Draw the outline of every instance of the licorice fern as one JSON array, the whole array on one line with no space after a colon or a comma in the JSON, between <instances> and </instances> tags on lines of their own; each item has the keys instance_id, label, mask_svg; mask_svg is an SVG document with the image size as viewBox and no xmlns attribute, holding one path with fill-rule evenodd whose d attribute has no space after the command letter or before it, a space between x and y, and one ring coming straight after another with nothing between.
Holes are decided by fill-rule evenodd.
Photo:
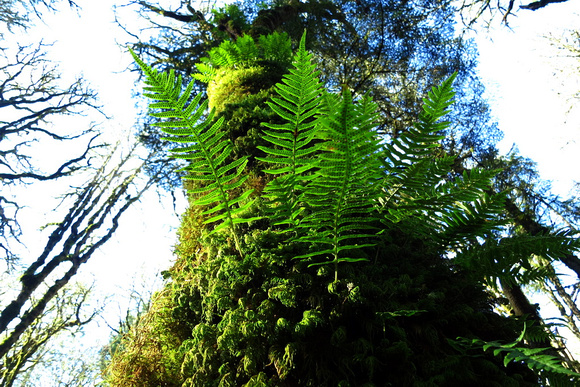
<instances>
[{"instance_id":1,"label":"licorice fern","mask_svg":"<svg viewBox=\"0 0 580 387\"><path fill-rule=\"evenodd\" d=\"M362 241L376 238L375 233L366 233L365 230L374 229L369 223L378 222L378 217L373 205L380 195L379 185L382 175L379 158L381 147L376 131L376 106L367 96L357 103L353 102L350 92L346 88L339 99L326 94L325 101L328 111L333 113L320 118L321 137L329 139L324 143L325 151L318 155L314 176L305 188L304 199L311 209L311 213L298 224L299 228L307 230L307 235L301 236L298 241L327 245L328 249L316 250L296 258L308 258L320 255L330 255L333 259L311 264L316 265L332 263L335 267L335 281L337 278L338 264L342 262L355 262L365 259L343 256L341 252L375 245L371 243L358 243Z\"/></svg>"},{"instance_id":2,"label":"licorice fern","mask_svg":"<svg viewBox=\"0 0 580 387\"><path fill-rule=\"evenodd\" d=\"M210 50L207 57L201 59L201 63L195 65L199 73L193 74L194 78L207 84L215 78L219 69L235 69L241 67L249 67L254 65L261 61L266 62L275 62L281 64L290 63L292 50L291 49L291 41L286 33L273 32L272 34L259 36L257 44L252 36L248 35L243 35L235 41L225 41L217 47Z\"/></svg>"},{"instance_id":3,"label":"licorice fern","mask_svg":"<svg viewBox=\"0 0 580 387\"><path fill-rule=\"evenodd\" d=\"M225 162L231 156L233 145L230 140L224 138L225 132L220 130L223 123L223 117L212 124L214 117L213 112L204 117L207 112L207 100L202 102L202 94L192 97L193 79L182 92L182 77L176 77L174 71L161 74L143 62L132 50L133 57L146 76L144 96L154 101L148 107L156 111L150 112L151 116L161 120L153 125L160 127L163 132L172 136L163 139L189 145L172 150L176 158L187 159L190 163L184 168L188 173L184 179L200 182L202 186L188 191L198 197L192 204L209 207L201 214L212 216L203 223L217 223L211 233L226 229L231 230L237 249L241 253L240 243L234 228L235 224L251 222L260 218L243 218L239 215L250 207L254 200L249 198L253 190L248 190L236 196L238 190L249 176L241 176L248 161L247 157L242 157L231 162Z\"/></svg>"},{"instance_id":4,"label":"licorice fern","mask_svg":"<svg viewBox=\"0 0 580 387\"><path fill-rule=\"evenodd\" d=\"M280 167L264 171L268 173L277 175L264 189L264 197L268 202L270 206L271 221L273 225L281 225L286 224L290 226L289 230L295 231L299 221L299 215L303 208L300 199L304 191L304 183L310 178L307 174L314 166L312 155L320 149L320 145L315 145L313 141L317 133L317 116L322 112L320 108L322 89L311 55L305 50L305 37L303 36L293 62L293 67L288 75L284 76L282 83L276 85L276 91L281 98L273 98L268 104L273 111L286 122L282 124L274 124L264 123L263 138L271 143L274 147L257 146L269 156L257 159Z\"/></svg>"}]
</instances>

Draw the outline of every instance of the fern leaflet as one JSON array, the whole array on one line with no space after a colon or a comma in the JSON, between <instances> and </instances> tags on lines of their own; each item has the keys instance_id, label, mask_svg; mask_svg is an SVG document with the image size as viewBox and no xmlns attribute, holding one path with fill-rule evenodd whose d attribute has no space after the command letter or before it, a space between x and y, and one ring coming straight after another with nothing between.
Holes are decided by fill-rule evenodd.
<instances>
[{"instance_id":1,"label":"fern leaflet","mask_svg":"<svg viewBox=\"0 0 580 387\"><path fill-rule=\"evenodd\" d=\"M551 262L569 254L574 254L580 251L580 241L577 236L565 231L550 234L530 236L526 235L516 235L500 239L490 238L483 243L470 246L458 253L455 261L462 266L468 268L475 268L479 271L485 273L487 278L486 284L492 288L497 289L498 280L509 283L527 284L534 281L543 280L552 273L553 268L549 265L541 266L531 266L530 257L535 255L544 258L547 262Z\"/></svg>"},{"instance_id":2,"label":"fern leaflet","mask_svg":"<svg viewBox=\"0 0 580 387\"><path fill-rule=\"evenodd\" d=\"M438 147L444 136L439 133L448 127L448 122L438 120L448 112L447 108L452 102L454 95L451 87L455 74L438 86L432 89L424 100L423 110L413 127L384 145L383 166L386 175L384 183L385 195L379 201L383 208L389 207L385 216L388 221L397 222L430 205L436 207L441 204L441 200L446 196L451 204L458 199L453 197L458 192L467 193L465 189L459 190L452 183L451 188L446 190L442 183L451 169L454 160L453 156L440 159L433 158L433 148ZM476 188L477 194L481 193L480 188Z\"/></svg>"},{"instance_id":3,"label":"fern leaflet","mask_svg":"<svg viewBox=\"0 0 580 387\"><path fill-rule=\"evenodd\" d=\"M194 64L200 73L192 75L194 79L207 83L211 81L217 76L218 68L227 69L234 69L242 67L250 67L262 61L274 62L286 65L290 62L292 53L291 46L291 41L286 33L275 32L268 35L261 35L258 39L258 43L249 35L244 35L238 38L235 42L229 41L225 41L218 46L209 51L208 57L201 58L201 63Z\"/></svg>"},{"instance_id":4,"label":"fern leaflet","mask_svg":"<svg viewBox=\"0 0 580 387\"><path fill-rule=\"evenodd\" d=\"M524 340L528 324L524 324L524 329L518 338L513 343L503 344L497 341L488 342L480 339L472 339L460 338L450 344L459 344L460 347L479 347L484 351L493 350L494 356L503 357L504 366L507 366L511 362L524 362L530 369L542 372L546 372L574 377L580 377L579 374L568 369L563 366L560 358L544 353L551 348L529 348L519 345Z\"/></svg>"}]
</instances>

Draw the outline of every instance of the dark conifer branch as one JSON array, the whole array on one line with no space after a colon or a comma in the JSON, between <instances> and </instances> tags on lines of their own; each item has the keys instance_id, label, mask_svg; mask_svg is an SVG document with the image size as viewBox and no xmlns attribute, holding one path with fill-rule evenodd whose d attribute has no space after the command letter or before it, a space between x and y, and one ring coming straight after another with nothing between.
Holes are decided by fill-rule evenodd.
<instances>
[{"instance_id":1,"label":"dark conifer branch","mask_svg":"<svg viewBox=\"0 0 580 387\"><path fill-rule=\"evenodd\" d=\"M179 21L187 23L207 23L204 16L201 12L197 11L190 6L188 6L189 15L177 13L178 12L168 11L150 4L144 1L138 1L138 3L145 8L162 16L170 18Z\"/></svg>"}]
</instances>

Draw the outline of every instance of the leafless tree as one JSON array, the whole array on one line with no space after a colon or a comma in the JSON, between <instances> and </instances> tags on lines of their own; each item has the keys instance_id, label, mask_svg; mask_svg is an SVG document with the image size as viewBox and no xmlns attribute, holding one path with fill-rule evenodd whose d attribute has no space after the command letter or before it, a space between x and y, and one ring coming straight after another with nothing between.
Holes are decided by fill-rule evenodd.
<instances>
[{"instance_id":1,"label":"leafless tree","mask_svg":"<svg viewBox=\"0 0 580 387\"><path fill-rule=\"evenodd\" d=\"M489 23L496 16L501 16L503 23L507 25L509 16L513 16L518 9L532 11L536 11L553 4L566 2L569 0L549 0L527 1L523 4L517 5L515 0L500 0L496 1L482 0L462 0L457 3L459 8L462 12L463 21L465 25L470 26L482 19Z\"/></svg>"},{"instance_id":2,"label":"leafless tree","mask_svg":"<svg viewBox=\"0 0 580 387\"><path fill-rule=\"evenodd\" d=\"M31 22L30 15L35 15L40 17L43 10L56 11L56 5L62 1L60 0L0 0L0 25L4 25L8 31L18 28L28 28ZM73 0L67 0L68 5L71 7L79 7ZM0 30L0 37L2 33Z\"/></svg>"},{"instance_id":3,"label":"leafless tree","mask_svg":"<svg viewBox=\"0 0 580 387\"><path fill-rule=\"evenodd\" d=\"M30 377L32 370L39 365L48 363L54 356L46 356L52 351L48 345L49 341L65 331L73 333L77 332L85 325L92 321L99 311L94 309L88 312L83 310L90 293L91 289L78 284L72 287L68 286L51 301L43 312L41 317L36 320L8 352L3 359L3 367L0 373L0 387L9 387L19 380L19 376Z\"/></svg>"},{"instance_id":4,"label":"leafless tree","mask_svg":"<svg viewBox=\"0 0 580 387\"><path fill-rule=\"evenodd\" d=\"M0 263L4 262L9 270L0 273L4 278L0 283L0 386L10 386L31 374L36 365L54 362L53 339L66 331L76 331L92 320L99 311L87 304L90 288L71 288L78 270L117 232L120 218L147 190L158 182L157 173L146 172L156 153L138 154L143 147L122 145L112 146L97 141L99 131L91 119L82 116L94 113L101 114L96 102L96 95L79 79L66 83L46 54L48 44L19 45L16 33L26 31L35 15L41 18L43 9L55 11L58 0L0 0ZM28 256L15 247L22 236L20 210L30 205L18 193L31 188L38 192L36 199L51 199L42 188L55 180L62 185L60 210L65 210L61 218L46 227L50 232L38 256ZM74 119L76 127L80 121L80 131L65 123ZM65 151L55 151L56 146Z\"/></svg>"},{"instance_id":5,"label":"leafless tree","mask_svg":"<svg viewBox=\"0 0 580 387\"><path fill-rule=\"evenodd\" d=\"M33 182L55 180L69 175L83 168L88 160L89 150L99 146L94 144L97 133L91 125L86 129L74 134L63 133L67 128L57 128L52 124L57 117L80 114L88 108L96 109L94 103L95 95L82 84L81 80L77 80L63 88L59 84L59 75L53 66L45 58L45 46L41 43L34 47L17 47L16 51L0 47L0 186L2 190L0 197L0 249L5 259L11 261L16 259L9 241L18 239L20 228L17 215L23 204L9 191L12 187ZM66 157L55 170L45 171L41 166L47 161L34 155L40 142L45 148L53 145L50 141L71 142L71 155ZM59 159L63 157L49 152L44 152L48 156Z\"/></svg>"},{"instance_id":6,"label":"leafless tree","mask_svg":"<svg viewBox=\"0 0 580 387\"><path fill-rule=\"evenodd\" d=\"M116 147L94 171L92 177L73 192L66 195L66 199L72 202L67 213L60 222L52 225L53 229L42 252L26 269L20 278L17 291L11 302L1 302L0 323L0 369L8 369L10 365L11 353L20 348L25 348L22 343L46 316L47 309L76 274L81 266L105 243L112 237L119 225L119 219L132 204L139 200L145 191L156 183L155 177L142 177L142 170L151 155L140 160L136 166L136 147L122 156L120 147ZM83 300L77 300L76 306L78 311L83 305ZM77 316L73 323L82 325L82 320ZM26 357L27 353L19 353L19 357ZM42 333L49 338L51 333Z\"/></svg>"}]
</instances>

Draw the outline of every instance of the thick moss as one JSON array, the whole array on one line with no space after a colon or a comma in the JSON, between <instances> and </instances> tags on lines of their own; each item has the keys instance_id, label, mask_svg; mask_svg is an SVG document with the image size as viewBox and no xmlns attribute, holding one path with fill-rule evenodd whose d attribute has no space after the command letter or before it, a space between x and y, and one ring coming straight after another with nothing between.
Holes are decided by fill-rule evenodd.
<instances>
[{"instance_id":1,"label":"thick moss","mask_svg":"<svg viewBox=\"0 0 580 387\"><path fill-rule=\"evenodd\" d=\"M378 251L360 251L361 255L374 255L371 262L343 266L341 280L333 283L333 274L325 269L308 268L291 258L305 251L297 246L280 244L284 239L270 230L249 229L245 236L246 252L242 260L229 249L225 236L204 237L205 251L193 256L181 258L182 263L171 271L172 281L167 287L166 308L172 312L163 316L163 327L173 332L171 336L144 330L142 334L152 334L162 355L151 358L150 368L160 367L155 362L162 358L165 364L156 378L143 379L139 385L172 385L176 377L165 370L180 370L178 381L184 386L253 385L289 386L389 385L398 386L522 386L535 384L535 376L523 366L502 367L501 360L490 355L458 351L447 340L459 337L512 341L516 336L515 327L510 320L493 313L485 292L461 273L456 272L427 244L408 235L408 231L398 227L385 234L385 245Z\"/></svg>"},{"instance_id":2,"label":"thick moss","mask_svg":"<svg viewBox=\"0 0 580 387\"><path fill-rule=\"evenodd\" d=\"M106 379L109 385L129 387L148 386L165 386L170 387L182 385L182 376L180 370L180 365L184 356L175 350L189 335L189 330L181 319L176 319L172 308L174 295L169 287L155 295L151 301L151 308L128 333L122 337L122 350L114 353L111 364L107 370Z\"/></svg>"},{"instance_id":3,"label":"thick moss","mask_svg":"<svg viewBox=\"0 0 580 387\"><path fill-rule=\"evenodd\" d=\"M226 105L242 103L245 99L251 96L255 99L267 98L271 96L271 89L276 83L280 81L285 69L273 63L268 63L264 62L251 67L244 67L237 69L225 69L219 72L215 78L208 85L207 91L210 109L215 109L216 115L225 110Z\"/></svg>"}]
</instances>

